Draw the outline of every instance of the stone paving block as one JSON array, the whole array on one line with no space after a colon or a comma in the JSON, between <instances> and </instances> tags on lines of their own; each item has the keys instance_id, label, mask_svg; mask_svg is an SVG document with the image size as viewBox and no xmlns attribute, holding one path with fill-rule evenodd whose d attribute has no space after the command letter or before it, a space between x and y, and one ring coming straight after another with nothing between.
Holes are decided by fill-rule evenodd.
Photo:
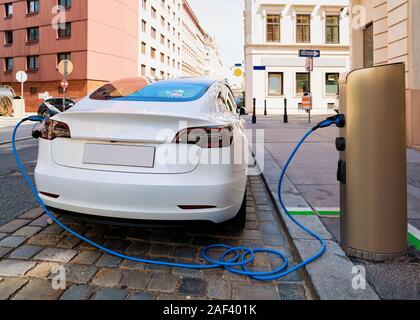
<instances>
[{"instance_id":1,"label":"stone paving block","mask_svg":"<svg viewBox=\"0 0 420 320\"><path fill-rule=\"evenodd\" d=\"M12 248L0 247L0 259L4 257L8 254L13 250Z\"/></svg>"},{"instance_id":2,"label":"stone paving block","mask_svg":"<svg viewBox=\"0 0 420 320\"><path fill-rule=\"evenodd\" d=\"M142 292L138 292L133 294L129 296L128 300L155 300L156 298L157 297L153 294L149 292L144 292L144 291Z\"/></svg>"},{"instance_id":3,"label":"stone paving block","mask_svg":"<svg viewBox=\"0 0 420 320\"><path fill-rule=\"evenodd\" d=\"M122 280L121 282L122 286L126 287L127 288L136 290L145 289L149 280L151 276L150 274L144 271L126 271L122 273Z\"/></svg>"},{"instance_id":4,"label":"stone paving block","mask_svg":"<svg viewBox=\"0 0 420 320\"><path fill-rule=\"evenodd\" d=\"M77 254L71 261L71 263L87 265L91 265L95 263L101 255L102 254L97 251L92 251L88 250L90 251L82 251Z\"/></svg>"},{"instance_id":5,"label":"stone paving block","mask_svg":"<svg viewBox=\"0 0 420 320\"><path fill-rule=\"evenodd\" d=\"M265 246L283 246L287 243L285 238L283 234L278 234L280 235L270 236L263 236L263 241Z\"/></svg>"},{"instance_id":6,"label":"stone paving block","mask_svg":"<svg viewBox=\"0 0 420 320\"><path fill-rule=\"evenodd\" d=\"M230 300L232 296L232 285L230 282L218 280L211 279L208 283L208 296L211 298L221 300Z\"/></svg>"},{"instance_id":7,"label":"stone paving block","mask_svg":"<svg viewBox=\"0 0 420 320\"><path fill-rule=\"evenodd\" d=\"M66 277L66 281L71 283L80 284L87 284L93 277L96 273L98 269L96 267L85 265L71 264L67 264L66 266L65 264Z\"/></svg>"},{"instance_id":8,"label":"stone paving block","mask_svg":"<svg viewBox=\"0 0 420 320\"><path fill-rule=\"evenodd\" d=\"M129 232L127 232L127 228L109 228L105 235L106 238L116 239L120 239L122 240L126 238L127 238Z\"/></svg>"},{"instance_id":9,"label":"stone paving block","mask_svg":"<svg viewBox=\"0 0 420 320\"><path fill-rule=\"evenodd\" d=\"M52 287L52 282L45 280L34 279L36 280L32 280L27 284L18 292L15 295L11 300L57 300L63 292L61 289L57 290Z\"/></svg>"},{"instance_id":10,"label":"stone paving block","mask_svg":"<svg viewBox=\"0 0 420 320\"><path fill-rule=\"evenodd\" d=\"M100 258L96 263L97 266L102 267L107 267L112 268L117 267L120 263L122 259L119 258L105 253Z\"/></svg>"},{"instance_id":11,"label":"stone paving block","mask_svg":"<svg viewBox=\"0 0 420 320\"><path fill-rule=\"evenodd\" d=\"M25 276L28 277L35 278L44 279L48 278L53 271L57 269L60 265L61 264L50 262L44 262L37 264L34 268L27 272Z\"/></svg>"},{"instance_id":12,"label":"stone paving block","mask_svg":"<svg viewBox=\"0 0 420 320\"><path fill-rule=\"evenodd\" d=\"M46 234L55 234L57 235L63 233L63 230L59 225L55 224L51 224L43 230L43 233Z\"/></svg>"},{"instance_id":13,"label":"stone paving block","mask_svg":"<svg viewBox=\"0 0 420 320\"><path fill-rule=\"evenodd\" d=\"M22 219L16 219L7 223L2 226L0 226L0 232L3 233L13 233L22 227L26 225L31 222L30 220Z\"/></svg>"},{"instance_id":14,"label":"stone paving block","mask_svg":"<svg viewBox=\"0 0 420 320\"><path fill-rule=\"evenodd\" d=\"M159 295L158 294L157 300L170 301L179 300L181 301L186 300L185 297L174 294L164 293Z\"/></svg>"},{"instance_id":15,"label":"stone paving block","mask_svg":"<svg viewBox=\"0 0 420 320\"><path fill-rule=\"evenodd\" d=\"M147 253L149 250L151 246L149 243L143 242L132 242L128 248L127 247L126 253L138 256L138 255L142 255Z\"/></svg>"},{"instance_id":16,"label":"stone paving block","mask_svg":"<svg viewBox=\"0 0 420 320\"><path fill-rule=\"evenodd\" d=\"M42 251L36 255L33 259L36 260L55 262L64 263L68 263L77 253L77 251L73 250L63 249L51 248L47 248Z\"/></svg>"},{"instance_id":17,"label":"stone paving block","mask_svg":"<svg viewBox=\"0 0 420 320\"><path fill-rule=\"evenodd\" d=\"M28 280L20 278L7 278L0 282L0 300L6 300L25 285L28 281Z\"/></svg>"},{"instance_id":18,"label":"stone paving block","mask_svg":"<svg viewBox=\"0 0 420 320\"><path fill-rule=\"evenodd\" d=\"M281 283L278 285L278 289L279 295L281 300L306 300L306 292L305 288L302 284L292 283Z\"/></svg>"},{"instance_id":19,"label":"stone paving block","mask_svg":"<svg viewBox=\"0 0 420 320\"><path fill-rule=\"evenodd\" d=\"M115 269L104 268L99 270L95 276L92 281L92 284L101 287L106 287L111 288L116 287L120 287L120 282L122 275L121 271L116 269Z\"/></svg>"},{"instance_id":20,"label":"stone paving block","mask_svg":"<svg viewBox=\"0 0 420 320\"><path fill-rule=\"evenodd\" d=\"M120 263L119 268L127 270L140 270L144 269L145 264L143 263L138 262L130 260L125 260L125 259Z\"/></svg>"},{"instance_id":21,"label":"stone paving block","mask_svg":"<svg viewBox=\"0 0 420 320\"><path fill-rule=\"evenodd\" d=\"M63 294L60 298L60 300L72 300L76 301L85 300L89 300L92 295L93 295L94 291L95 290L91 287L86 285L76 285L78 286L73 286L63 293Z\"/></svg>"},{"instance_id":22,"label":"stone paving block","mask_svg":"<svg viewBox=\"0 0 420 320\"><path fill-rule=\"evenodd\" d=\"M126 290L119 289L115 288L104 288L99 290L96 294L93 299L96 300L105 300L109 301L118 300L124 300L126 297L128 293Z\"/></svg>"},{"instance_id":23,"label":"stone paving block","mask_svg":"<svg viewBox=\"0 0 420 320\"><path fill-rule=\"evenodd\" d=\"M179 293L186 296L206 296L207 294L207 283L205 280L193 278L183 278L181 281L180 287L179 289Z\"/></svg>"},{"instance_id":24,"label":"stone paving block","mask_svg":"<svg viewBox=\"0 0 420 320\"><path fill-rule=\"evenodd\" d=\"M134 230L130 231L126 239L134 242L137 241L147 241L149 240L150 232L143 230L137 229L139 230Z\"/></svg>"},{"instance_id":25,"label":"stone paving block","mask_svg":"<svg viewBox=\"0 0 420 320\"><path fill-rule=\"evenodd\" d=\"M42 230L42 228L40 227L30 226L26 226L16 231L13 235L13 236L17 236L29 238L33 236Z\"/></svg>"},{"instance_id":26,"label":"stone paving block","mask_svg":"<svg viewBox=\"0 0 420 320\"><path fill-rule=\"evenodd\" d=\"M55 247L62 240L64 236L62 235L40 233L36 235L29 239L28 243L34 245L44 246L48 246Z\"/></svg>"},{"instance_id":27,"label":"stone paving block","mask_svg":"<svg viewBox=\"0 0 420 320\"><path fill-rule=\"evenodd\" d=\"M172 246L163 244L159 244L155 245L152 245L149 251L150 254L156 256L170 256L172 253L174 249Z\"/></svg>"},{"instance_id":28,"label":"stone paving block","mask_svg":"<svg viewBox=\"0 0 420 320\"><path fill-rule=\"evenodd\" d=\"M148 286L148 289L152 291L166 292L171 293L175 291L180 280L180 277L170 274L153 274Z\"/></svg>"},{"instance_id":29,"label":"stone paving block","mask_svg":"<svg viewBox=\"0 0 420 320\"><path fill-rule=\"evenodd\" d=\"M279 295L277 291L276 287L268 285L251 285L234 283L233 286L232 299L237 300L279 300Z\"/></svg>"},{"instance_id":30,"label":"stone paving block","mask_svg":"<svg viewBox=\"0 0 420 320\"><path fill-rule=\"evenodd\" d=\"M34 255L41 251L42 249L41 247L28 245L24 245L16 249L10 254L8 258L12 259L25 260L31 259Z\"/></svg>"},{"instance_id":31,"label":"stone paving block","mask_svg":"<svg viewBox=\"0 0 420 320\"><path fill-rule=\"evenodd\" d=\"M174 268L170 266L151 264L146 264L144 268L147 270L152 271L158 271L164 273L170 273L173 269ZM175 262L175 259L171 258L159 258L153 259L157 261L168 262Z\"/></svg>"},{"instance_id":32,"label":"stone paving block","mask_svg":"<svg viewBox=\"0 0 420 320\"><path fill-rule=\"evenodd\" d=\"M278 223L264 222L260 224L260 228L261 232L263 235L281 235L282 233L282 231L280 226Z\"/></svg>"},{"instance_id":33,"label":"stone paving block","mask_svg":"<svg viewBox=\"0 0 420 320\"><path fill-rule=\"evenodd\" d=\"M9 236L0 241L0 246L3 247L16 248L26 241L27 239L23 237L11 236Z\"/></svg>"},{"instance_id":34,"label":"stone paving block","mask_svg":"<svg viewBox=\"0 0 420 320\"><path fill-rule=\"evenodd\" d=\"M39 208L35 208L25 213L18 218L22 219L33 220L38 218L39 217L43 214L43 209Z\"/></svg>"},{"instance_id":35,"label":"stone paving block","mask_svg":"<svg viewBox=\"0 0 420 320\"><path fill-rule=\"evenodd\" d=\"M9 277L18 276L22 276L36 265L36 263L34 262L29 261L9 260L4 260L0 261L0 276L5 276Z\"/></svg>"},{"instance_id":36,"label":"stone paving block","mask_svg":"<svg viewBox=\"0 0 420 320\"><path fill-rule=\"evenodd\" d=\"M172 271L172 274L180 276L183 276L195 278L201 277L201 270L197 269L190 269L174 267ZM180 263L191 263L191 261L180 261Z\"/></svg>"},{"instance_id":37,"label":"stone paving block","mask_svg":"<svg viewBox=\"0 0 420 320\"><path fill-rule=\"evenodd\" d=\"M35 220L30 223L31 226L48 227L46 226L50 225L50 217L48 215L44 214L43 215L39 217Z\"/></svg>"},{"instance_id":38,"label":"stone paving block","mask_svg":"<svg viewBox=\"0 0 420 320\"><path fill-rule=\"evenodd\" d=\"M262 222L266 222L277 223L274 216L274 212L266 211L260 211L256 213L258 221Z\"/></svg>"},{"instance_id":39,"label":"stone paving block","mask_svg":"<svg viewBox=\"0 0 420 320\"><path fill-rule=\"evenodd\" d=\"M0 233L0 240L1 240L9 235L5 233Z\"/></svg>"},{"instance_id":40,"label":"stone paving block","mask_svg":"<svg viewBox=\"0 0 420 320\"><path fill-rule=\"evenodd\" d=\"M123 252L128 248L131 243L130 241L115 239L109 239L105 241L104 246L109 249L118 252Z\"/></svg>"},{"instance_id":41,"label":"stone paving block","mask_svg":"<svg viewBox=\"0 0 420 320\"><path fill-rule=\"evenodd\" d=\"M189 259L193 260L197 255L198 253L198 249L194 247L186 246L178 246L180 247L175 247L175 249L172 255L177 258L185 259Z\"/></svg>"}]
</instances>

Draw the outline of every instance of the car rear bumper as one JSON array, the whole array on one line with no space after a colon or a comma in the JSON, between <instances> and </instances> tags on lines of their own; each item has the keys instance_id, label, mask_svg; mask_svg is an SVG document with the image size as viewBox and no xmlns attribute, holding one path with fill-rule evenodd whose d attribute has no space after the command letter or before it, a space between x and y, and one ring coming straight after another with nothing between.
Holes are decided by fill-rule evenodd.
<instances>
[{"instance_id":1,"label":"car rear bumper","mask_svg":"<svg viewBox=\"0 0 420 320\"><path fill-rule=\"evenodd\" d=\"M50 161L39 162L35 171L35 179L38 191L59 196L55 198L39 194L47 206L61 210L99 217L138 220L165 221L209 221L215 223L219 223L232 219L238 213L243 200L246 183L246 171L234 172L230 165L199 165L194 172L183 174L138 174L87 170L60 166ZM178 206L212 206L212 208L194 210L190 209L182 209Z\"/></svg>"}]
</instances>

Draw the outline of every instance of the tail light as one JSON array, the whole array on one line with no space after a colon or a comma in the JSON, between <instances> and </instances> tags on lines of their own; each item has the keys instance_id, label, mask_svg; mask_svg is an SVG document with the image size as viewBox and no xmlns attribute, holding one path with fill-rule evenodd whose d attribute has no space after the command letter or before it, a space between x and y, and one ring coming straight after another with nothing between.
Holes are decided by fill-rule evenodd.
<instances>
[{"instance_id":1,"label":"tail light","mask_svg":"<svg viewBox=\"0 0 420 320\"><path fill-rule=\"evenodd\" d=\"M67 124L65 123L49 119L49 120L44 121L41 128L41 133L40 137L43 139L48 140L53 140L56 138L71 138L70 130Z\"/></svg>"},{"instance_id":2,"label":"tail light","mask_svg":"<svg viewBox=\"0 0 420 320\"><path fill-rule=\"evenodd\" d=\"M233 127L229 125L227 126L220 126L204 127L188 128L181 130L176 136L173 142L179 144L193 144L201 147L202 148L223 148L231 146L233 141Z\"/></svg>"}]
</instances>

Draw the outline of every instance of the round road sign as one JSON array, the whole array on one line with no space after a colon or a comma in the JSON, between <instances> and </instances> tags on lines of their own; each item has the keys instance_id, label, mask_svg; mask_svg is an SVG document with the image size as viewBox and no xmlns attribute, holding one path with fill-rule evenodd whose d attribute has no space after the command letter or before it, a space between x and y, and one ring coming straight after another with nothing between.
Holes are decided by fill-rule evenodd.
<instances>
[{"instance_id":1,"label":"round road sign","mask_svg":"<svg viewBox=\"0 0 420 320\"><path fill-rule=\"evenodd\" d=\"M26 72L22 71L20 71L16 73L16 80L21 83L22 83L26 82L28 78Z\"/></svg>"},{"instance_id":2,"label":"round road sign","mask_svg":"<svg viewBox=\"0 0 420 320\"><path fill-rule=\"evenodd\" d=\"M63 60L59 63L58 68L58 70L61 74L66 76L72 73L74 68L74 67L73 63L69 60Z\"/></svg>"}]
</instances>

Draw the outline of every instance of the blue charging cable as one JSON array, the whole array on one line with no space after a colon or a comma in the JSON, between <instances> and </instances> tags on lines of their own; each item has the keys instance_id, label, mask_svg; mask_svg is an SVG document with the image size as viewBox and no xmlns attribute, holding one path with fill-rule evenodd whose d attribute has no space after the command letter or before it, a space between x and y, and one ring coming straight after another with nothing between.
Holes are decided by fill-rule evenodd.
<instances>
[{"instance_id":1,"label":"blue charging cable","mask_svg":"<svg viewBox=\"0 0 420 320\"><path fill-rule=\"evenodd\" d=\"M41 122L45 120L45 117L35 116L26 118L19 122L14 129L12 137L12 150L18 166L31 191L42 208L51 219L62 228L74 236L96 248L119 258L141 263L173 267L193 269L205 269L224 268L235 274L248 276L255 280L266 281L274 280L285 276L292 273L316 260L324 254L326 249L325 241L319 236L304 226L293 217L287 209L281 195L282 191L282 186L287 170L296 154L304 142L315 130L335 124L339 126L343 125L344 120L338 116L329 118L307 132L299 142L285 164L279 180L278 193L279 202L286 215L300 228L312 236L320 242L321 246L320 250L314 255L301 263L287 270L289 263L288 258L281 252L277 250L265 248L259 248L233 247L223 244L216 244L205 247L201 252L201 257L209 264L191 264L175 263L137 258L113 251L79 234L64 224L52 214L40 197L36 188L27 174L16 148L16 136L19 128L25 121ZM275 255L282 259L284 263L274 270L266 272L252 271L247 266L252 263L257 253L263 253ZM221 249L225 250L216 260L210 257L210 251L215 249Z\"/></svg>"}]
</instances>

